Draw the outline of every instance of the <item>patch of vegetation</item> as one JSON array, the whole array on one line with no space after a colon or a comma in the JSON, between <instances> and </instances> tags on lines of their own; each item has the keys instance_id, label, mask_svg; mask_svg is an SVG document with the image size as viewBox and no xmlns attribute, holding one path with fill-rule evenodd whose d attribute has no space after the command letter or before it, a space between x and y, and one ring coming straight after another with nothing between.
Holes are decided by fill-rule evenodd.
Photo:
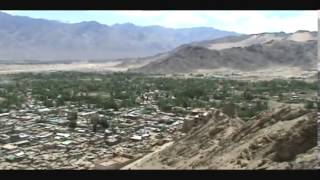
<instances>
[{"instance_id":1,"label":"patch of vegetation","mask_svg":"<svg viewBox=\"0 0 320 180\"><path fill-rule=\"evenodd\" d=\"M236 113L243 119L248 119L268 109L268 101L277 95L277 101L286 103L290 97L290 93L305 94L316 92L317 88L317 82L312 83L296 80L285 80L277 79L269 81L260 81L256 82L240 81L216 78L202 78L198 77L185 79L174 77L169 78L163 77L154 77L140 74L122 73L104 74L72 72L58 72L60 73L38 74L27 73L14 75L7 75L14 83L4 84L0 84L0 95L5 101L0 101L0 112L5 112L13 108L21 108L27 98L27 94L31 93L32 98L38 103L48 107L56 107L63 106L67 104L75 104L79 106L86 105L106 110L113 109L127 108L140 106L142 101L137 101L137 97L143 100L146 93L152 92L149 98L154 100L154 104L159 106L161 111L180 113L185 113L185 109L191 108L208 107L223 108L226 104L231 102ZM314 103L312 104L302 98L297 102L306 103L305 108L314 108ZM146 110L146 114L153 111Z\"/></svg>"}]
</instances>

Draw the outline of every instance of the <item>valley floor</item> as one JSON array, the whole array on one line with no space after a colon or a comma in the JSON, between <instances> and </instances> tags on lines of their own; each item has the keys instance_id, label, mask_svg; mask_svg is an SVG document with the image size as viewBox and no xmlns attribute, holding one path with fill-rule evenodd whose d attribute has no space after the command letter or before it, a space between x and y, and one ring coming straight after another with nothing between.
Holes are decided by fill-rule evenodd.
<instances>
[{"instance_id":1,"label":"valley floor","mask_svg":"<svg viewBox=\"0 0 320 180\"><path fill-rule=\"evenodd\" d=\"M3 74L12 74L23 73L34 72L38 73L42 72L47 73L47 72L68 71L90 72L107 72L120 71L124 71L128 69L125 67L118 67L119 62L108 62L106 63L83 63L61 64L36 64L14 65L1 65L0 68L0 75Z\"/></svg>"},{"instance_id":2,"label":"valley floor","mask_svg":"<svg viewBox=\"0 0 320 180\"><path fill-rule=\"evenodd\" d=\"M316 78L317 70L301 70L300 68L292 67L274 67L261 70L249 71L242 71L224 68L214 69L199 69L189 73L179 74L174 75L170 74L164 76L175 76L188 78L189 77L193 77L198 75L222 77L231 79L242 80L260 81L261 80L269 80L277 78L283 78L288 79L290 78L304 80L308 80L310 79L315 80ZM111 72L125 72L132 68L140 67L142 65L136 64L128 64L122 65L122 62L117 62L95 63L85 63L59 64L15 64L10 65L6 64L2 64L0 67L0 75L10 74L27 73L33 72L36 73L42 73L55 72L66 71L89 72L96 72L100 73Z\"/></svg>"},{"instance_id":3,"label":"valley floor","mask_svg":"<svg viewBox=\"0 0 320 180\"><path fill-rule=\"evenodd\" d=\"M53 73L2 75L0 81L0 169L167 169L307 169L314 168L316 160L316 90L317 84L298 80L278 80L253 82L249 81L236 81L225 78L210 78L206 75L201 76L175 75L155 77L138 74L116 73L102 74L98 73L60 72ZM75 127L71 127L70 113L77 112L77 122ZM96 130L94 122L96 116L100 124Z\"/></svg>"}]
</instances>

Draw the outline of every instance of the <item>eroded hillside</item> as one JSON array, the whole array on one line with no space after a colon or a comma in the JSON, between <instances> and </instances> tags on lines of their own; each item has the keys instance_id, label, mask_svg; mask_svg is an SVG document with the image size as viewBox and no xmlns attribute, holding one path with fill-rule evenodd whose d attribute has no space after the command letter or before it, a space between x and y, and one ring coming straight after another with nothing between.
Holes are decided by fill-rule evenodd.
<instances>
[{"instance_id":1,"label":"eroded hillside","mask_svg":"<svg viewBox=\"0 0 320 180\"><path fill-rule=\"evenodd\" d=\"M218 110L213 110L208 114L198 119L200 122L188 131L185 137L175 142L170 146L150 157L140 160L139 163L134 163L124 168L137 169L311 169L317 166L316 148L317 142L317 135L316 112L300 108L283 107L278 110L261 114L249 121L245 122L237 118L231 118L224 113Z\"/></svg>"}]
</instances>

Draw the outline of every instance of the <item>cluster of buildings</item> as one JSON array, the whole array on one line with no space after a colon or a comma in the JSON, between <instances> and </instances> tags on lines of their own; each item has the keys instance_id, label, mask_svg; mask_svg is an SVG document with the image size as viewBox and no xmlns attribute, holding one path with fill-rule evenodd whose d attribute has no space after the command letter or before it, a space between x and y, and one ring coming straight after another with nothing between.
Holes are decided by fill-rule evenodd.
<instances>
[{"instance_id":1,"label":"cluster of buildings","mask_svg":"<svg viewBox=\"0 0 320 180\"><path fill-rule=\"evenodd\" d=\"M42 106L33 104L29 101L30 104L23 110L18 110L7 113L0 114L0 169L107 169L118 168L157 149L160 146L183 136L185 132L181 131L185 118L172 113L161 112L156 105L149 104L133 108L121 109L119 111L111 110L104 114L100 114L100 116L109 116L105 114L110 114L110 126L106 128L99 125L95 133L92 129L92 124L89 118L94 114L99 114L99 110L93 111L89 108L83 107L78 108L74 106L72 110L77 110L77 124L75 128L69 127L68 112L70 112L70 106L54 108L46 108Z\"/></svg>"},{"instance_id":2,"label":"cluster of buildings","mask_svg":"<svg viewBox=\"0 0 320 180\"><path fill-rule=\"evenodd\" d=\"M160 111L153 98L154 94L160 94L160 92L156 91L146 93L139 99L141 106L130 108L122 108L118 110L111 109L107 110L94 108L89 105L75 105L69 104L65 106L47 108L35 102L29 92L27 102L24 106L24 110L16 110L0 114L0 169L118 169L139 158L155 150L166 143L174 141L182 137L194 127L205 123L214 116L216 120L219 119L220 113L212 109L183 109L189 112L187 116L173 113L168 113ZM98 125L96 128L92 122L92 117L97 117L108 121L108 126ZM77 112L76 115L77 122L75 127L70 127L70 112ZM293 93L292 98L298 99L301 95ZM269 94L263 94L265 97Z\"/></svg>"}]
</instances>

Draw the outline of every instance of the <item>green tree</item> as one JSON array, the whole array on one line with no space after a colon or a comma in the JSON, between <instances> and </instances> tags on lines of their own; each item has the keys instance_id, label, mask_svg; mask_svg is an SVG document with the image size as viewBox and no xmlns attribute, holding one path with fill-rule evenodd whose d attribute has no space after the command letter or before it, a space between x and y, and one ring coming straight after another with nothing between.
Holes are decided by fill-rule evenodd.
<instances>
[{"instance_id":1,"label":"green tree","mask_svg":"<svg viewBox=\"0 0 320 180\"><path fill-rule=\"evenodd\" d=\"M314 106L314 102L309 100L307 102L306 100L304 107L307 109L311 109L316 108Z\"/></svg>"},{"instance_id":2,"label":"green tree","mask_svg":"<svg viewBox=\"0 0 320 180\"><path fill-rule=\"evenodd\" d=\"M78 125L77 124L78 115L76 111L71 111L73 112L69 112L68 115L67 119L69 120L69 127L74 128Z\"/></svg>"}]
</instances>

